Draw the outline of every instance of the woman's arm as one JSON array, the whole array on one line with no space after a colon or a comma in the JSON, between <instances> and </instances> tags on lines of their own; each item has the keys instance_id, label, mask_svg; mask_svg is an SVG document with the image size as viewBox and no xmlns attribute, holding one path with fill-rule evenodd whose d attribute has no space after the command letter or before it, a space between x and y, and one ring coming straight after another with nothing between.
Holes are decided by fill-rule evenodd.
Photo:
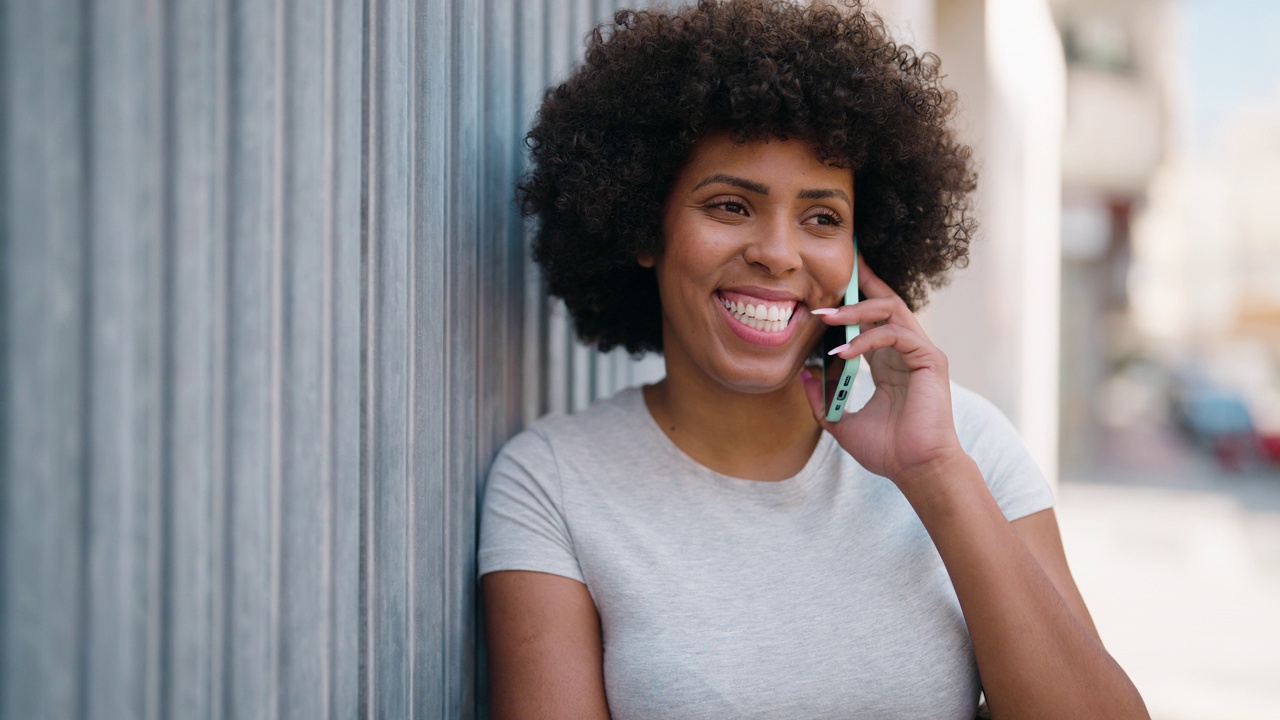
<instances>
[{"instance_id":1,"label":"woman's arm","mask_svg":"<svg viewBox=\"0 0 1280 720\"><path fill-rule=\"evenodd\" d=\"M845 359L864 354L877 388L863 408L832 424L821 417L822 391L816 378L804 382L816 418L864 468L893 481L912 505L937 547L957 594L972 641L989 708L993 718L1150 718L1140 696L1125 673L1104 649L1068 569L1053 513L1045 510L1012 523L1006 520L973 459L960 446L953 419L947 358L933 345L905 303L863 263L859 263L859 283L868 299L850 307L812 311L829 324L861 324L865 331L838 352Z\"/></svg>"},{"instance_id":2,"label":"woman's arm","mask_svg":"<svg viewBox=\"0 0 1280 720\"><path fill-rule=\"evenodd\" d=\"M481 581L485 613L491 689L491 717L495 720L569 719L608 720L609 716L604 687L599 616L586 586L577 580L550 574L525 571L499 571L484 575Z\"/></svg>"},{"instance_id":3,"label":"woman's arm","mask_svg":"<svg viewBox=\"0 0 1280 720\"><path fill-rule=\"evenodd\" d=\"M1068 568L1052 509L1011 522L1006 521L973 461L967 458L927 483L932 490L913 492L908 496L939 551L954 586L970 633L992 718L1061 717L1149 718L1143 700L1124 672L1105 650Z\"/></svg>"},{"instance_id":4,"label":"woman's arm","mask_svg":"<svg viewBox=\"0 0 1280 720\"><path fill-rule=\"evenodd\" d=\"M1082 624L1100 641L1100 636L1068 566L1055 513L1052 509L1047 509L1016 520L1011 523L1028 550L1033 555L1060 595Z\"/></svg>"}]
</instances>

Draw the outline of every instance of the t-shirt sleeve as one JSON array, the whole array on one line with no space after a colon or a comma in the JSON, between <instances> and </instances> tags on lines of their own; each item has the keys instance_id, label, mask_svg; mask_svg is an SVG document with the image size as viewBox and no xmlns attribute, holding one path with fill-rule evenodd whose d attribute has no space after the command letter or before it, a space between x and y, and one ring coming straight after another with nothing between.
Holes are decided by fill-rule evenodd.
<instances>
[{"instance_id":1,"label":"t-shirt sleeve","mask_svg":"<svg viewBox=\"0 0 1280 720\"><path fill-rule=\"evenodd\" d=\"M1054 496L1044 475L1031 456L1019 434L1003 413L988 400L967 389L952 385L953 403L956 422L962 445L978 464L989 488L1006 518L1012 521L1054 506Z\"/></svg>"},{"instance_id":2,"label":"t-shirt sleeve","mask_svg":"<svg viewBox=\"0 0 1280 720\"><path fill-rule=\"evenodd\" d=\"M488 477L481 514L478 565L479 575L502 570L526 570L550 573L585 582L573 546L563 511L561 480L553 451L545 436L535 430L526 430L508 442L493 464Z\"/></svg>"}]
</instances>

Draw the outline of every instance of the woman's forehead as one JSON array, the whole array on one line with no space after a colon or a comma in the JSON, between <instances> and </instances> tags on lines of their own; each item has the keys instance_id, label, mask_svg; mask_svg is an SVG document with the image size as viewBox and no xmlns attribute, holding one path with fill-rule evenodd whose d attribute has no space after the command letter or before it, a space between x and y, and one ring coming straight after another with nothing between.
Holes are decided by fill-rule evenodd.
<instances>
[{"instance_id":1,"label":"woman's forehead","mask_svg":"<svg viewBox=\"0 0 1280 720\"><path fill-rule=\"evenodd\" d=\"M729 131L718 131L702 135L691 149L677 182L690 190L718 176L742 177L764 186L820 183L853 192L853 174L849 169L833 165L822 157L812 143L800 139L772 137L760 139L735 140Z\"/></svg>"}]
</instances>

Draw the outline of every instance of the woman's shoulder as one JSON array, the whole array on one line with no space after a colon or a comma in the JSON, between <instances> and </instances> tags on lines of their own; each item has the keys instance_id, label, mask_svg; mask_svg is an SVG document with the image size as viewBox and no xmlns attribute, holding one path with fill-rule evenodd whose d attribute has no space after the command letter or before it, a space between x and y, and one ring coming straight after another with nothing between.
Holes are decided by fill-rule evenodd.
<instances>
[{"instance_id":1,"label":"woman's shoulder","mask_svg":"<svg viewBox=\"0 0 1280 720\"><path fill-rule=\"evenodd\" d=\"M951 380L950 385L953 418L957 432L963 440L993 430L1000 432L1016 432L1002 411L992 402L982 395ZM870 372L864 370L855 377L847 412L857 411L871 399L876 387Z\"/></svg>"},{"instance_id":2,"label":"woman's shoulder","mask_svg":"<svg viewBox=\"0 0 1280 720\"><path fill-rule=\"evenodd\" d=\"M1054 505L1053 494L1043 472L1032 456L1016 427L999 407L983 395L953 382L951 386L953 414L957 434L964 449L978 464L994 496L1008 519L1013 520Z\"/></svg>"},{"instance_id":3,"label":"woman's shoulder","mask_svg":"<svg viewBox=\"0 0 1280 720\"><path fill-rule=\"evenodd\" d=\"M952 400L953 415L958 426L963 425L976 429L992 422L1008 422L1006 415L990 399L967 387L952 381L950 385Z\"/></svg>"},{"instance_id":4,"label":"woman's shoulder","mask_svg":"<svg viewBox=\"0 0 1280 720\"><path fill-rule=\"evenodd\" d=\"M520 487L557 505L564 502L565 497L592 483L601 484L601 478L616 477L654 454L646 439L654 436L656 428L646 428L645 423L652 423L639 388L628 388L572 414L551 414L538 419L507 442L490 467L487 479L491 495L496 485L499 496Z\"/></svg>"},{"instance_id":5,"label":"woman's shoulder","mask_svg":"<svg viewBox=\"0 0 1280 720\"><path fill-rule=\"evenodd\" d=\"M574 531L583 532L590 527L592 515L577 510L585 505L578 499L586 479L605 476L600 470L618 467L616 461L610 466L611 455L618 456L628 434L634 435L645 409L639 388L630 388L596 402L574 414L552 414L540 418L509 440L494 460L487 474L480 525L479 567L481 574L502 570L533 570L585 581L576 552Z\"/></svg>"},{"instance_id":6,"label":"woman's shoulder","mask_svg":"<svg viewBox=\"0 0 1280 720\"><path fill-rule=\"evenodd\" d=\"M963 445L1003 446L1005 450L1025 452L1025 445L1017 428L1003 410L987 397L964 386L952 382L951 387L953 418L957 433Z\"/></svg>"}]
</instances>

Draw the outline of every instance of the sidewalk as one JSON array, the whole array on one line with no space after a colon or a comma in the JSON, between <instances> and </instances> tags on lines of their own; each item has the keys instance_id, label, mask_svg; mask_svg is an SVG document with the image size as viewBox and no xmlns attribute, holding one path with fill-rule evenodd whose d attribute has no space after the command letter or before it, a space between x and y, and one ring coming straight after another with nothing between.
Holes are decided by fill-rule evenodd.
<instances>
[{"instance_id":1,"label":"sidewalk","mask_svg":"<svg viewBox=\"0 0 1280 720\"><path fill-rule=\"evenodd\" d=\"M1155 720L1280 718L1280 471L1259 469L1238 474L1222 474L1208 458L1185 447L1166 431L1129 431L1114 441L1100 470L1064 474L1059 493L1059 515L1068 559L1106 645L1139 687Z\"/></svg>"}]
</instances>

